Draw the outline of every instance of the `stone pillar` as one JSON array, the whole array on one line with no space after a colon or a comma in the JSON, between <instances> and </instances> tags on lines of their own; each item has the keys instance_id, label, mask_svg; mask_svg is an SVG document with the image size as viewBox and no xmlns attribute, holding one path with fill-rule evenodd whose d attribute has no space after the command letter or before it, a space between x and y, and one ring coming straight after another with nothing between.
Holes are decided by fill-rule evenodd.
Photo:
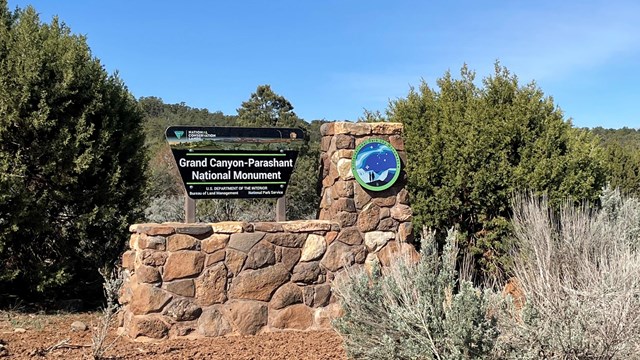
<instances>
[{"instance_id":1,"label":"stone pillar","mask_svg":"<svg viewBox=\"0 0 640 360\"><path fill-rule=\"evenodd\" d=\"M405 171L406 155L402 135L403 126L399 123L359 123L342 122L324 124L321 128L321 141L322 187L319 219L336 221L342 226L338 240L350 245L354 245L364 242L368 251L367 262L378 260L384 265L388 265L391 254L404 248L415 254L411 244L413 240L412 225L412 213L409 205ZM365 189L355 180L351 167L352 157L357 146L361 143L372 138L382 139L390 143L396 150L401 160L401 172L395 184L386 190L378 192Z\"/></svg>"}]
</instances>

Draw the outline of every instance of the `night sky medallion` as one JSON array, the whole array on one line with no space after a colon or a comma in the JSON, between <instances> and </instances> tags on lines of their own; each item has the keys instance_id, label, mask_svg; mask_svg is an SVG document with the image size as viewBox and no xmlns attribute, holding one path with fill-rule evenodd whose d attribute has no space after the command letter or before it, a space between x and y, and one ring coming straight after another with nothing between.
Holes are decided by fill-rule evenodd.
<instances>
[{"instance_id":1,"label":"night sky medallion","mask_svg":"<svg viewBox=\"0 0 640 360\"><path fill-rule=\"evenodd\" d=\"M360 144L355 150L352 160L351 167L355 178L360 185L366 189L373 191L382 191L387 189L393 185L399 176L400 168L400 159L395 149L386 141L379 139L369 139Z\"/></svg>"}]
</instances>

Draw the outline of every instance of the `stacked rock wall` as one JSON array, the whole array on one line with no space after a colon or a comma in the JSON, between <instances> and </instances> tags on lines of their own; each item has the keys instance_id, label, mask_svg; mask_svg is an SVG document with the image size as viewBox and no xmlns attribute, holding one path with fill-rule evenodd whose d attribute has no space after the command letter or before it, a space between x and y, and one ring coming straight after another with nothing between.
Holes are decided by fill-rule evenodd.
<instances>
[{"instance_id":1,"label":"stacked rock wall","mask_svg":"<svg viewBox=\"0 0 640 360\"><path fill-rule=\"evenodd\" d=\"M228 222L209 224L139 224L131 226L130 249L122 256L126 279L119 298L124 307L121 320L122 330L132 338L150 338L220 336L231 334L254 334L267 331L321 329L329 328L331 319L339 315L340 309L332 292L331 284L336 275L348 266L366 266L378 261L385 267L392 257L401 252L417 258L416 250L410 243L412 238L411 211L408 202L403 170L395 186L381 192L366 191L356 182L351 172L351 157L356 146L370 137L380 138L392 143L404 163L406 156L401 136L401 124L381 123L330 123L322 126L322 199L319 211L319 220L279 222Z\"/></svg>"},{"instance_id":2,"label":"stacked rock wall","mask_svg":"<svg viewBox=\"0 0 640 360\"><path fill-rule=\"evenodd\" d=\"M406 154L402 137L402 124L396 123L326 123L321 128L321 136L322 189L319 218L336 221L342 227L338 237L343 243L354 246L365 245L367 252L367 264L378 261L384 265L388 265L390 257L400 249L414 253L411 243L413 239L412 226L412 213L409 205L405 170ZM372 138L381 139L390 143L396 150L402 162L400 175L396 183L388 189L380 192L366 190L356 182L351 167L351 160L356 147L363 142Z\"/></svg>"},{"instance_id":3,"label":"stacked rock wall","mask_svg":"<svg viewBox=\"0 0 640 360\"><path fill-rule=\"evenodd\" d=\"M261 331L292 329L303 330L329 327L329 319L338 310L331 292L330 281L343 265L337 263L338 257L326 250L338 236L339 226L335 223L317 220L270 223L231 222L208 224L139 224L131 227L130 249L123 255L123 267L127 275L120 300L125 305L122 321L125 330L130 337L160 338L182 336L220 336L234 333L243 334L254 334ZM364 247L355 248L347 256L352 258L351 263L364 261Z\"/></svg>"}]
</instances>

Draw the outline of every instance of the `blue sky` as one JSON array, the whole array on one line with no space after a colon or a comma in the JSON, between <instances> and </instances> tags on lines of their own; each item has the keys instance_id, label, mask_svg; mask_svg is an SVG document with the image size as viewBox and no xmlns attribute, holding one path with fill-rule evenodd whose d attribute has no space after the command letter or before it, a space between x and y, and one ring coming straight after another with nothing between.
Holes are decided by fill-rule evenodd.
<instances>
[{"instance_id":1,"label":"blue sky","mask_svg":"<svg viewBox=\"0 0 640 360\"><path fill-rule=\"evenodd\" d=\"M158 96L168 103L184 102L189 106L232 114L260 84L270 84L275 91L290 100L299 116L305 119L354 120L363 114L363 109L384 111L390 100L406 96L410 86L418 86L422 78L430 85L448 69L457 74L462 64L466 62L479 78L492 74L494 61L498 59L525 83L535 80L578 127L602 126L607 128L640 127L640 1L411 1L345 0L230 1L92 0L9 0L9 7L33 5L47 23L56 14L76 33L86 35L93 52L111 73L117 69L134 96Z\"/></svg>"}]
</instances>

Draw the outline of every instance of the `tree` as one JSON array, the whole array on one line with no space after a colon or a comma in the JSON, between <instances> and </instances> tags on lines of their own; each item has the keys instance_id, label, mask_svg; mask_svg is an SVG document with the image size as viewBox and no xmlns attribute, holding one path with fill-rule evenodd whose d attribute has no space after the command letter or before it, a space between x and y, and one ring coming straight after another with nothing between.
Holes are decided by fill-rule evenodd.
<instances>
[{"instance_id":1,"label":"tree","mask_svg":"<svg viewBox=\"0 0 640 360\"><path fill-rule=\"evenodd\" d=\"M612 188L619 188L622 192L635 197L640 197L640 130L626 128L618 129L603 129L601 126L590 130L600 138L606 153L607 179Z\"/></svg>"},{"instance_id":2,"label":"tree","mask_svg":"<svg viewBox=\"0 0 640 360\"><path fill-rule=\"evenodd\" d=\"M287 217L293 219L312 218L317 210L319 199L316 189L318 178L319 143L307 143L300 150L287 192ZM297 116L293 110L294 108L288 100L272 91L270 85L260 85L247 101L243 102L241 107L237 109L238 115L238 122L241 126L264 127L295 127L303 129L308 134L309 125Z\"/></svg>"},{"instance_id":3,"label":"tree","mask_svg":"<svg viewBox=\"0 0 640 360\"><path fill-rule=\"evenodd\" d=\"M553 204L559 204L565 199L597 201L600 190L605 182L603 155L596 139L585 131L573 128L570 122L563 119L562 112L534 83L524 86L519 85L516 77L497 63L494 75L484 79L482 88L475 85L475 74L465 66L461 69L461 79L454 79L449 72L437 81L438 89L432 89L423 81L418 90L411 89L407 97L391 102L388 112L391 121L403 122L405 126L405 141L408 157L407 165L408 185L415 215L414 222L418 228L425 226L435 229L441 238L452 225L461 231L461 247L475 256L484 277L494 278L508 267L509 259L507 253L511 231L508 219L510 215L509 201L514 192L527 191L547 195Z\"/></svg>"},{"instance_id":4,"label":"tree","mask_svg":"<svg viewBox=\"0 0 640 360\"><path fill-rule=\"evenodd\" d=\"M240 126L272 127L300 127L305 124L293 111L293 106L288 100L272 91L270 85L261 85L257 87L256 92L251 94L250 99L242 103L241 107L237 109L238 115L238 122Z\"/></svg>"},{"instance_id":5,"label":"tree","mask_svg":"<svg viewBox=\"0 0 640 360\"><path fill-rule=\"evenodd\" d=\"M101 296L101 279L97 268L113 265L126 244L129 225L139 219L143 205L146 163L141 111L136 102L117 75L108 75L98 59L93 57L84 37L72 34L69 28L55 17L50 24L42 23L33 7L9 12L6 0L0 0L0 263L0 284L24 295L46 296L50 299L83 294L83 298L93 295Z\"/></svg>"}]
</instances>

